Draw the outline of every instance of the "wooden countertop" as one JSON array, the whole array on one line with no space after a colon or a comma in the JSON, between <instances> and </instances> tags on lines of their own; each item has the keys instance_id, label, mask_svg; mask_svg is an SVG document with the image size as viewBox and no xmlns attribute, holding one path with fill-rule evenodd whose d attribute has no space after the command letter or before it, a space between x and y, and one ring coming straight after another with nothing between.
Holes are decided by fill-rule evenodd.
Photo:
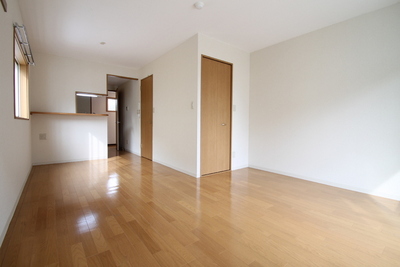
<instances>
[{"instance_id":1,"label":"wooden countertop","mask_svg":"<svg viewBox=\"0 0 400 267\"><path fill-rule=\"evenodd\" d=\"M97 114L79 113L69 113L51 112L37 112L33 111L29 113L32 115L42 114L49 115L60 115L77 116L108 116L108 114Z\"/></svg>"}]
</instances>

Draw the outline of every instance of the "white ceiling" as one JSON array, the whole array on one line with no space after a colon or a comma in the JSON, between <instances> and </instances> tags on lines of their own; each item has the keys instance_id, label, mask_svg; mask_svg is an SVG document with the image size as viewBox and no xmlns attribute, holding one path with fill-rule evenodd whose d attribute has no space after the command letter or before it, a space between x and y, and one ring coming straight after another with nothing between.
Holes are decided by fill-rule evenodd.
<instances>
[{"instance_id":1,"label":"white ceiling","mask_svg":"<svg viewBox=\"0 0 400 267\"><path fill-rule=\"evenodd\" d=\"M118 87L127 82L133 79L131 78L125 78L120 76L108 75L107 76L107 90L110 91L115 91Z\"/></svg>"},{"instance_id":2,"label":"white ceiling","mask_svg":"<svg viewBox=\"0 0 400 267\"><path fill-rule=\"evenodd\" d=\"M195 0L19 0L24 22L27 29L33 53L38 52L136 68L144 66L197 33L202 33L233 45L245 51L252 52L277 43L342 21L398 3L400 0L240 0L204 0L205 6L201 11L194 8ZM106 42L105 46L99 43Z\"/></svg>"}]
</instances>

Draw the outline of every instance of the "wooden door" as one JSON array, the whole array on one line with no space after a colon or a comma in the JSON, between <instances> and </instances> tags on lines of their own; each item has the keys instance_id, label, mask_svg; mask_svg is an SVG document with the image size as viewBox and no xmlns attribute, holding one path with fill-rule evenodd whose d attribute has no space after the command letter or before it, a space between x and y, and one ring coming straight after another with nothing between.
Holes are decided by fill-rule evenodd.
<instances>
[{"instance_id":1,"label":"wooden door","mask_svg":"<svg viewBox=\"0 0 400 267\"><path fill-rule=\"evenodd\" d=\"M227 63L203 56L202 58L201 97L201 175L209 174L223 171L230 170L231 166L231 121L232 77L232 64Z\"/></svg>"},{"instance_id":2,"label":"wooden door","mask_svg":"<svg viewBox=\"0 0 400 267\"><path fill-rule=\"evenodd\" d=\"M153 75L141 80L141 156L150 160L152 160L152 147L153 125Z\"/></svg>"}]
</instances>

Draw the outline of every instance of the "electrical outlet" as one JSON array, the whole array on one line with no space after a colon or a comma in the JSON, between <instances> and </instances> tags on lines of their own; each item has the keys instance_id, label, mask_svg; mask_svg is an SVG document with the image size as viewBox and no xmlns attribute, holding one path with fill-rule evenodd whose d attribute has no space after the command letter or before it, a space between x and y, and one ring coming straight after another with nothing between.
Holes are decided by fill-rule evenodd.
<instances>
[{"instance_id":1,"label":"electrical outlet","mask_svg":"<svg viewBox=\"0 0 400 267\"><path fill-rule=\"evenodd\" d=\"M232 152L232 157L235 158L236 154L235 156L235 151Z\"/></svg>"},{"instance_id":2,"label":"electrical outlet","mask_svg":"<svg viewBox=\"0 0 400 267\"><path fill-rule=\"evenodd\" d=\"M40 133L39 136L39 140L47 140L47 138L46 133Z\"/></svg>"}]
</instances>

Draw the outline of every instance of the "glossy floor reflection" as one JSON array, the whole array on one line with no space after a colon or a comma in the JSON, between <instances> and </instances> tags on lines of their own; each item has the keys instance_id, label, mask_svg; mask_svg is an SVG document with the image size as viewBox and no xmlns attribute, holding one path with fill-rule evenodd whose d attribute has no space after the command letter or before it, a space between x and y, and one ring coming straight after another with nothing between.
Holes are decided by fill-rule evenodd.
<instances>
[{"instance_id":1,"label":"glossy floor reflection","mask_svg":"<svg viewBox=\"0 0 400 267\"><path fill-rule=\"evenodd\" d=\"M116 145L108 145L108 158L111 158L119 156L121 154L122 154L126 152L117 150Z\"/></svg>"},{"instance_id":2,"label":"glossy floor reflection","mask_svg":"<svg viewBox=\"0 0 400 267\"><path fill-rule=\"evenodd\" d=\"M400 209L399 202L331 187L252 169L246 169L213 175L196 179L161 165L128 153L122 152L106 160L38 166L34 167L1 250L0 266L212 266L398 266L400 259Z\"/></svg>"}]
</instances>

